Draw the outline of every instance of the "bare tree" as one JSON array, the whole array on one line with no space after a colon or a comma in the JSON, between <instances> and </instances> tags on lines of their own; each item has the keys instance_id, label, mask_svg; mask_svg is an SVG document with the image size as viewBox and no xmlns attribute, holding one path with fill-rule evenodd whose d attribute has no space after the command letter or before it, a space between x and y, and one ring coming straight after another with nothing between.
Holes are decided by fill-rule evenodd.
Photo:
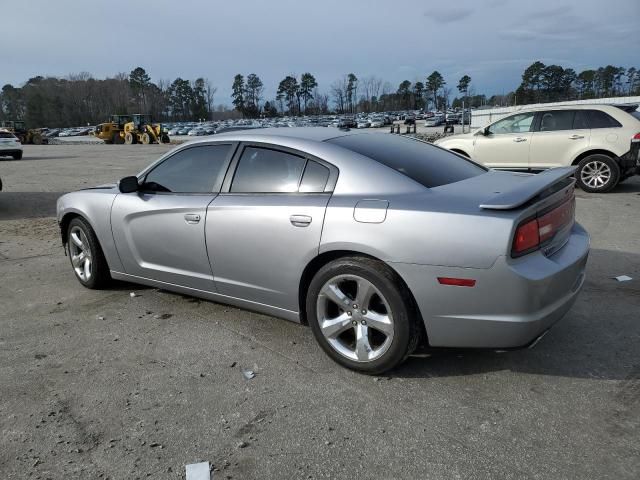
<instances>
[{"instance_id":1,"label":"bare tree","mask_svg":"<svg viewBox=\"0 0 640 480\"><path fill-rule=\"evenodd\" d=\"M211 115L214 110L214 96L217 91L217 87L214 87L211 82L207 77L205 80L205 94L208 116L211 120Z\"/></svg>"}]
</instances>

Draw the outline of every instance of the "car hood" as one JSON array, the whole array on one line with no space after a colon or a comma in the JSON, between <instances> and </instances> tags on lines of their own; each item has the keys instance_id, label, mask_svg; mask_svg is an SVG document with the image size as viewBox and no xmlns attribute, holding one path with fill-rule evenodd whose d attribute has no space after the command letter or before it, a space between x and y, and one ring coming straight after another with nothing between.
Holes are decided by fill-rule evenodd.
<instances>
[{"instance_id":1,"label":"car hood","mask_svg":"<svg viewBox=\"0 0 640 480\"><path fill-rule=\"evenodd\" d=\"M106 190L115 189L117 186L116 182L112 184L107 184L96 186L83 188L78 191L95 190L101 190L108 189Z\"/></svg>"},{"instance_id":2,"label":"car hood","mask_svg":"<svg viewBox=\"0 0 640 480\"><path fill-rule=\"evenodd\" d=\"M473 132L461 134L450 135L439 139L433 142L435 145L445 142L445 141L463 139L469 140L473 139L473 137L475 133L475 131L473 131Z\"/></svg>"}]
</instances>

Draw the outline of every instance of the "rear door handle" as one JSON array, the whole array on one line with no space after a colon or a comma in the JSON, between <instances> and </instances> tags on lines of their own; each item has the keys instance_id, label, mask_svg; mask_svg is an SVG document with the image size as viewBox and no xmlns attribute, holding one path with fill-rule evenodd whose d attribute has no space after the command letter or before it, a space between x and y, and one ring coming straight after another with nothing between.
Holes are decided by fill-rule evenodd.
<instances>
[{"instance_id":1,"label":"rear door handle","mask_svg":"<svg viewBox=\"0 0 640 480\"><path fill-rule=\"evenodd\" d=\"M312 220L312 216L302 215L292 215L291 217L290 215L290 220L291 224L297 227L305 227L311 224Z\"/></svg>"},{"instance_id":2,"label":"rear door handle","mask_svg":"<svg viewBox=\"0 0 640 480\"><path fill-rule=\"evenodd\" d=\"M523 142L527 141L527 139L522 137L517 137L513 139L513 141L519 143L519 142Z\"/></svg>"},{"instance_id":3,"label":"rear door handle","mask_svg":"<svg viewBox=\"0 0 640 480\"><path fill-rule=\"evenodd\" d=\"M184 216L186 223L191 224L196 224L200 222L201 216L198 214L185 214Z\"/></svg>"},{"instance_id":4,"label":"rear door handle","mask_svg":"<svg viewBox=\"0 0 640 480\"><path fill-rule=\"evenodd\" d=\"M581 139L585 138L584 137L584 135L579 135L575 134L568 137L568 138L572 140Z\"/></svg>"}]
</instances>

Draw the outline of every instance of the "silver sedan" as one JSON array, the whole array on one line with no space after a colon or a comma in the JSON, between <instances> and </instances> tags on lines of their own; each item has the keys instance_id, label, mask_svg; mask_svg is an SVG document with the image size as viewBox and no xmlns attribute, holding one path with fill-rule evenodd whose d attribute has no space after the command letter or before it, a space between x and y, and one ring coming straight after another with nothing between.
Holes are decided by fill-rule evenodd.
<instances>
[{"instance_id":1,"label":"silver sedan","mask_svg":"<svg viewBox=\"0 0 640 480\"><path fill-rule=\"evenodd\" d=\"M583 284L589 245L588 233L574 221L574 182L572 168L553 169L537 175L492 171L439 147L396 135L324 128L292 128L237 131L178 146L137 175L112 184L66 194L58 200L57 215L65 248L78 281L87 288L103 288L112 278L139 283L250 309L309 325L323 350L342 366L375 375L398 365L420 345L432 347L509 348L531 345L569 310Z\"/></svg>"}]
</instances>

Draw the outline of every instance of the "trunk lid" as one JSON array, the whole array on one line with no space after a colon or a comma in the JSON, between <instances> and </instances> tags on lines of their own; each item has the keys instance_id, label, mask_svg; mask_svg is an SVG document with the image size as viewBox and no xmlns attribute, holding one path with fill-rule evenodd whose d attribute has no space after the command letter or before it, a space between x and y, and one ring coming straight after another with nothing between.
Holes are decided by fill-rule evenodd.
<instances>
[{"instance_id":1,"label":"trunk lid","mask_svg":"<svg viewBox=\"0 0 640 480\"><path fill-rule=\"evenodd\" d=\"M569 238L575 219L575 180L572 176L576 167L563 167L548 170L537 175L525 173L494 171L455 183L431 189L433 193L437 193L438 203L442 209L466 214L501 218L508 221L512 228L505 248L507 256L516 257L541 249L547 257L559 250ZM519 227L536 220L536 229L539 233L539 241L536 247L523 253L514 254L513 249Z\"/></svg>"}]
</instances>

